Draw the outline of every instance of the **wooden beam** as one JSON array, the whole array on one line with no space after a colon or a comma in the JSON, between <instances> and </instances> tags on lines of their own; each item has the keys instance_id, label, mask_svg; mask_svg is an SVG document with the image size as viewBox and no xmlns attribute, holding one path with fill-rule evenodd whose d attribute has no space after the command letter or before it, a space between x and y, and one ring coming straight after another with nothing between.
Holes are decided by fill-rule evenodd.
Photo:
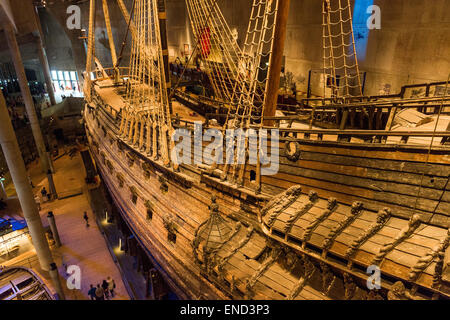
<instances>
[{"instance_id":1,"label":"wooden beam","mask_svg":"<svg viewBox=\"0 0 450 320\"><path fill-rule=\"evenodd\" d=\"M270 61L269 74L267 83L265 104L264 109L264 116L273 117L276 113L277 104L280 81L280 75L282 67L282 63L286 34L288 16L289 14L290 0L278 0L278 9L276 17L276 21L274 39L272 46L272 52ZM272 121L264 121L265 125L272 125Z\"/></svg>"},{"instance_id":2,"label":"wooden beam","mask_svg":"<svg viewBox=\"0 0 450 320\"><path fill-rule=\"evenodd\" d=\"M117 56L114 41L113 32L112 34L111 24L107 0L103 0L103 8L105 20L108 36L110 48L112 60L113 65L116 65L117 60Z\"/></svg>"},{"instance_id":3,"label":"wooden beam","mask_svg":"<svg viewBox=\"0 0 450 320\"><path fill-rule=\"evenodd\" d=\"M160 30L161 44L161 48L163 55L164 72L166 84L168 101L171 116L173 113L172 104L170 100L171 92L171 82L170 75L169 56L168 46L167 31L167 20L166 7L165 0L157 0L158 8L158 14Z\"/></svg>"}]
</instances>

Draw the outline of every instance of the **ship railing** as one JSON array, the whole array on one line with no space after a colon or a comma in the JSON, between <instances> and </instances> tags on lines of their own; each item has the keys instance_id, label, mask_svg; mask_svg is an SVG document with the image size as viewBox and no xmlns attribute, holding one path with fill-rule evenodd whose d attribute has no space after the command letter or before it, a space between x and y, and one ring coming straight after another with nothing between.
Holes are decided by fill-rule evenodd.
<instances>
[{"instance_id":1,"label":"ship railing","mask_svg":"<svg viewBox=\"0 0 450 320\"><path fill-rule=\"evenodd\" d=\"M271 130L278 130L281 142L298 141L298 142L313 141L344 142L355 144L381 144L414 145L418 146L423 145L429 145L430 140L433 139L433 146L440 145L445 145L450 143L450 128L445 131L432 131L414 130L400 131L378 130L355 130L349 129L345 130L333 129L308 129L284 128L277 126L270 127L268 126L252 125L249 127L256 130L260 129ZM297 120L302 117L294 116L287 116L285 117L266 117L265 120L286 121ZM181 120L174 127L184 128L194 130L194 122L190 121ZM206 122L203 128L208 130L209 126ZM225 134L224 128L215 128L220 130ZM306 116L303 120L309 120ZM212 114L210 116L218 116Z\"/></svg>"},{"instance_id":2,"label":"ship railing","mask_svg":"<svg viewBox=\"0 0 450 320\"><path fill-rule=\"evenodd\" d=\"M450 143L450 128L445 131L441 131L407 130L398 131L386 130L366 130L348 129L344 130L336 129L309 129L285 128L278 126L269 126L251 125L250 128L255 129L278 130L281 142L297 141L300 142L310 141L337 142L345 142L355 144L366 144L379 145L383 144L410 145L420 146L427 145L432 141L434 147L439 146L443 146ZM194 130L195 122L175 118L173 126L176 128L184 128L190 130ZM295 116L288 116L284 117L266 117L265 120L284 121L291 121L301 119L301 117ZM217 114L208 114L207 119L203 127L204 131L210 128L210 117L216 118ZM225 134L225 130L221 127L215 127L220 130ZM308 116L302 119L308 122ZM220 115L220 117L226 117L226 115Z\"/></svg>"},{"instance_id":3,"label":"ship railing","mask_svg":"<svg viewBox=\"0 0 450 320\"><path fill-rule=\"evenodd\" d=\"M93 71L93 72L95 79L92 80L95 81L101 81L110 79L115 81L116 77L120 79L128 78L129 76L129 67L119 67L117 68L111 67L107 68L97 69Z\"/></svg>"},{"instance_id":4,"label":"ship railing","mask_svg":"<svg viewBox=\"0 0 450 320\"><path fill-rule=\"evenodd\" d=\"M319 103L323 101L330 104L337 103L369 102L372 102L382 100L405 99L418 99L422 98L439 97L450 95L450 86L445 93L447 85L446 80L441 82L433 82L431 83L406 85L402 87L400 92L396 94L380 95L356 97L344 98L311 98L299 99L299 106L310 106L315 103Z\"/></svg>"},{"instance_id":5,"label":"ship railing","mask_svg":"<svg viewBox=\"0 0 450 320\"><path fill-rule=\"evenodd\" d=\"M348 127L355 129L364 129L375 130L390 129L394 118L400 110L409 109L414 110L428 116L438 115L450 115L450 95L441 97L427 97L421 98L368 101L357 101L342 103L321 99L321 104L310 106L300 106L296 112L301 115L310 114L312 119L310 125L332 129L344 129Z\"/></svg>"},{"instance_id":6,"label":"ship railing","mask_svg":"<svg viewBox=\"0 0 450 320\"><path fill-rule=\"evenodd\" d=\"M438 146L442 146L450 142L450 131L412 131L397 131L375 130L359 130L315 129L311 130L307 129L276 128L280 131L280 141L284 142L295 141L312 141L345 142L355 144L367 144L378 145L382 144L411 145L420 146L429 145L432 140L434 147ZM266 130L275 129L274 127L265 127Z\"/></svg>"}]
</instances>

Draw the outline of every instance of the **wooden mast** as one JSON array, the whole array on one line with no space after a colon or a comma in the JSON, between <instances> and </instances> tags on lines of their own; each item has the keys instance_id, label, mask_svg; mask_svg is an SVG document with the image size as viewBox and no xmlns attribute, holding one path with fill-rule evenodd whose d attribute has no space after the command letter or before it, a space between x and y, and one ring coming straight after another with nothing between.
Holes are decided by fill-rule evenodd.
<instances>
[{"instance_id":1,"label":"wooden mast","mask_svg":"<svg viewBox=\"0 0 450 320\"><path fill-rule=\"evenodd\" d=\"M278 7L276 19L274 38L272 46L272 52L270 60L268 80L267 79L266 100L264 111L264 117L271 117L275 116L277 106L278 94L280 82L280 76L282 65L286 35L288 16L289 14L290 0L278 0ZM269 126L273 125L273 121L265 119L264 124Z\"/></svg>"},{"instance_id":2,"label":"wooden mast","mask_svg":"<svg viewBox=\"0 0 450 320\"><path fill-rule=\"evenodd\" d=\"M90 0L89 26L88 37L87 59L86 63L85 82L85 96L87 101L91 102L91 84L92 78L91 80L92 65L93 59L95 56L95 0Z\"/></svg>"},{"instance_id":3,"label":"wooden mast","mask_svg":"<svg viewBox=\"0 0 450 320\"><path fill-rule=\"evenodd\" d=\"M170 112L171 115L173 112L172 108L172 104L170 100L171 92L171 83L170 76L169 57L168 45L167 32L167 21L166 4L166 0L157 0L158 12L159 24L160 30L161 48L163 55L164 72L166 84L168 101Z\"/></svg>"},{"instance_id":4,"label":"wooden mast","mask_svg":"<svg viewBox=\"0 0 450 320\"><path fill-rule=\"evenodd\" d=\"M108 37L111 52L112 62L114 66L116 66L117 60L116 50L115 48L114 39L112 31L110 18L108 4L107 5L107 0L103 0L103 8Z\"/></svg>"}]
</instances>

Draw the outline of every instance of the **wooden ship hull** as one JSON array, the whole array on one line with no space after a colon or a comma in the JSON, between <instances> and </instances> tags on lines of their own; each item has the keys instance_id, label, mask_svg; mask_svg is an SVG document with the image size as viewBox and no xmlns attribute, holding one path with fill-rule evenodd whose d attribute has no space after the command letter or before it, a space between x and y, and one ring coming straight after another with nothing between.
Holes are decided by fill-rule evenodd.
<instances>
[{"instance_id":1,"label":"wooden ship hull","mask_svg":"<svg viewBox=\"0 0 450 320\"><path fill-rule=\"evenodd\" d=\"M261 193L252 192L251 171L257 169L247 166L243 188L223 181L213 173L195 166L180 165L180 173L149 157L138 141L134 144L119 134L120 113L101 96L101 86L94 86L93 102L87 104L84 115L89 143L98 168L122 215L169 283L182 298L232 298L279 299L343 299L349 295L359 299L367 298L371 292L366 288L367 267L374 264L380 266L383 282L379 295L384 297L396 281L403 281L413 298L449 297L448 282L442 280L443 271L439 272L438 253L448 248L450 195L448 180L450 172L448 147L443 145L429 149L423 146L398 143L359 143L316 140L299 130L295 141L299 150L294 155L286 153L283 141L280 145L280 169L277 175L261 177ZM197 251L201 251L195 244L202 228L210 216L211 194L215 194L220 212L231 229L229 237L214 254L215 259L200 257ZM192 129L188 122L179 125ZM377 221L380 212L387 216ZM290 194L291 188L300 190Z\"/></svg>"},{"instance_id":2,"label":"wooden ship hull","mask_svg":"<svg viewBox=\"0 0 450 320\"><path fill-rule=\"evenodd\" d=\"M114 68L91 67L94 59L95 1L91 0L91 10L88 43L87 75L94 71L96 78L85 77L86 106L84 117L89 146L99 172L122 216L154 264L177 295L183 299L448 299L450 295L449 253L450 235L450 161L448 143L449 101L447 81L443 95L438 95L438 84L425 85L427 96L416 98L402 96L363 97L360 84L354 87L347 77L341 78L342 88L331 79L333 98L307 99L283 116L275 116L285 28L289 9L288 1L255 1L250 23L261 20L258 28L249 26L248 39L260 39L247 42L242 51L231 35L217 5L197 7L194 0L187 0L189 12L205 63L212 71L208 75L223 103L216 105L212 99L198 99L178 92L176 103L171 86L164 26L166 21L155 0L138 0L135 19L124 13L133 41L130 68L118 68L109 25L109 29ZM171 138L177 128L194 135L199 120L205 129L212 128L223 132L230 127L278 130L280 144L271 145L267 153L256 147L258 156L273 155L279 170L273 175L262 175L263 165L241 164L219 164L205 165L198 155L190 156L190 164L168 158L174 149ZM351 65L356 70L346 70L360 80L357 63L343 62L344 66ZM264 75L258 71L270 51L269 66ZM209 13L211 22L207 29L195 22L204 18ZM327 0L324 4L324 19L334 11ZM327 38L333 48L333 29L329 28ZM216 122L210 123L208 114L212 109ZM247 151L256 146L247 138ZM412 118L419 118L411 127L407 122ZM360 88L353 99L349 91ZM206 118L191 115L194 109ZM149 32L148 21L152 21L153 31ZM346 56L356 58L356 51ZM339 99L340 91L348 95ZM336 67L330 77L336 78ZM198 145L204 151L207 143ZM220 31L210 33L210 27ZM430 116L421 116L431 110Z\"/></svg>"}]
</instances>

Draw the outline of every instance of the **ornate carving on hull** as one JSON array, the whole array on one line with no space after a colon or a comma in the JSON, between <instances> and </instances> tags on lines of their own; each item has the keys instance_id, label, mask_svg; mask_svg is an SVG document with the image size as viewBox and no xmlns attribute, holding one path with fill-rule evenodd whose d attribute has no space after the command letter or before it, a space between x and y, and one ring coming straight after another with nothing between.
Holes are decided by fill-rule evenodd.
<instances>
[{"instance_id":1,"label":"ornate carving on hull","mask_svg":"<svg viewBox=\"0 0 450 320\"><path fill-rule=\"evenodd\" d=\"M344 279L344 287L345 291L344 292L344 296L345 300L351 300L354 296L356 292L357 288L357 286L354 281L353 277L348 274L349 273L344 273L343 277Z\"/></svg>"},{"instance_id":2,"label":"ornate carving on hull","mask_svg":"<svg viewBox=\"0 0 450 320\"><path fill-rule=\"evenodd\" d=\"M368 230L364 233L357 239L353 241L349 248L347 250L345 256L348 259L352 257L361 246L384 227L391 216L391 212L389 208L385 208L379 211L376 222L370 226Z\"/></svg>"},{"instance_id":3,"label":"ornate carving on hull","mask_svg":"<svg viewBox=\"0 0 450 320\"><path fill-rule=\"evenodd\" d=\"M117 173L116 177L117 177L119 183L119 187L122 188L124 187L124 180L125 182L123 175L121 173Z\"/></svg>"},{"instance_id":4,"label":"ornate carving on hull","mask_svg":"<svg viewBox=\"0 0 450 320\"><path fill-rule=\"evenodd\" d=\"M408 300L407 296L406 295L406 289L404 285L401 281L395 282L391 289L388 293L387 296L388 300Z\"/></svg>"},{"instance_id":5,"label":"ornate carving on hull","mask_svg":"<svg viewBox=\"0 0 450 320\"><path fill-rule=\"evenodd\" d=\"M298 142L294 141L290 141L285 144L285 148L284 150L286 158L292 162L296 162L300 159L301 151L300 145Z\"/></svg>"},{"instance_id":6,"label":"ornate carving on hull","mask_svg":"<svg viewBox=\"0 0 450 320\"><path fill-rule=\"evenodd\" d=\"M145 206L147 211L147 220L152 220L153 216L153 210L154 210L152 202L150 200L146 200L145 202Z\"/></svg>"},{"instance_id":7,"label":"ornate carving on hull","mask_svg":"<svg viewBox=\"0 0 450 320\"><path fill-rule=\"evenodd\" d=\"M450 244L450 229L448 229L447 236L441 240L440 244L434 248L424 256L419 259L419 260L412 268L409 275L409 280L413 281L417 280L419 276L435 259L439 257L440 254L444 255L446 251Z\"/></svg>"},{"instance_id":8,"label":"ornate carving on hull","mask_svg":"<svg viewBox=\"0 0 450 320\"><path fill-rule=\"evenodd\" d=\"M109 160L106 161L106 167L107 165L110 174L112 175L114 172L114 167L111 161Z\"/></svg>"},{"instance_id":9,"label":"ornate carving on hull","mask_svg":"<svg viewBox=\"0 0 450 320\"><path fill-rule=\"evenodd\" d=\"M354 202L351 209L351 215L347 217L331 230L326 239L324 240L323 245L324 250L329 250L331 247L333 242L342 231L346 229L357 217L361 212L363 208L363 204L360 202Z\"/></svg>"},{"instance_id":10,"label":"ornate carving on hull","mask_svg":"<svg viewBox=\"0 0 450 320\"><path fill-rule=\"evenodd\" d=\"M312 277L316 271L316 267L306 255L302 255L301 259L300 260L303 266L303 273L299 281L298 282L291 291L287 297L286 300L294 300L300 293L307 284L308 282Z\"/></svg>"},{"instance_id":11,"label":"ornate carving on hull","mask_svg":"<svg viewBox=\"0 0 450 320\"><path fill-rule=\"evenodd\" d=\"M228 222L220 216L219 210L219 206L216 201L216 197L214 194L211 198L211 204L209 205L210 217L197 228L192 245L193 245L194 256L198 264L202 264L198 256L199 252L198 247L203 244L202 252L203 254L203 265L208 274L211 274L214 267L217 263L216 253L226 243L239 231L240 225L236 225L234 229L230 227Z\"/></svg>"},{"instance_id":12,"label":"ornate carving on hull","mask_svg":"<svg viewBox=\"0 0 450 320\"><path fill-rule=\"evenodd\" d=\"M317 201L318 200L318 196L316 192L312 190L309 194L309 203L305 204L303 208L291 215L289 219L287 221L284 227L284 231L286 235L290 232L294 224L298 219L309 211L314 205Z\"/></svg>"},{"instance_id":13,"label":"ornate carving on hull","mask_svg":"<svg viewBox=\"0 0 450 320\"><path fill-rule=\"evenodd\" d=\"M153 166L149 163L145 161L143 161L141 166L144 172L144 176L146 179L150 179L152 171L153 173L154 171L154 170Z\"/></svg>"},{"instance_id":14,"label":"ornate carving on hull","mask_svg":"<svg viewBox=\"0 0 450 320\"><path fill-rule=\"evenodd\" d=\"M254 296L253 288L256 283L261 276L275 263L281 254L282 252L281 248L277 247L275 247L272 252L269 258L262 264L260 266L257 271L253 274L251 278L247 280L246 284L247 296L250 298Z\"/></svg>"},{"instance_id":15,"label":"ornate carving on hull","mask_svg":"<svg viewBox=\"0 0 450 320\"><path fill-rule=\"evenodd\" d=\"M378 290L377 290L373 289L375 290L370 290L367 296L367 300L385 300L378 292Z\"/></svg>"},{"instance_id":16,"label":"ornate carving on hull","mask_svg":"<svg viewBox=\"0 0 450 320\"><path fill-rule=\"evenodd\" d=\"M320 265L322 276L322 292L324 295L328 295L328 293L334 282L336 277L335 276L328 265L322 262L321 261Z\"/></svg>"},{"instance_id":17,"label":"ornate carving on hull","mask_svg":"<svg viewBox=\"0 0 450 320\"><path fill-rule=\"evenodd\" d=\"M160 184L160 188L161 192L165 194L166 192L167 194L169 186L166 179L162 176L160 176L159 179Z\"/></svg>"},{"instance_id":18,"label":"ornate carving on hull","mask_svg":"<svg viewBox=\"0 0 450 320\"><path fill-rule=\"evenodd\" d=\"M130 168L133 167L134 164L136 160L134 155L132 153L128 152L126 154L127 159L127 163Z\"/></svg>"},{"instance_id":19,"label":"ornate carving on hull","mask_svg":"<svg viewBox=\"0 0 450 320\"><path fill-rule=\"evenodd\" d=\"M270 227L272 227L277 217L287 208L294 202L295 202L300 195L301 193L301 187L299 187L294 189L288 194L286 194L287 198L283 199L277 204L273 207L273 211L270 215L269 220L268 218L267 225Z\"/></svg>"},{"instance_id":20,"label":"ornate carving on hull","mask_svg":"<svg viewBox=\"0 0 450 320\"><path fill-rule=\"evenodd\" d=\"M395 237L391 243L387 243L382 247L372 263L377 265L381 263L385 256L390 252L399 244L411 236L418 227L420 226L421 222L420 215L413 215L409 221L407 226L401 230L399 234Z\"/></svg>"},{"instance_id":21,"label":"ornate carving on hull","mask_svg":"<svg viewBox=\"0 0 450 320\"><path fill-rule=\"evenodd\" d=\"M288 207L294 202L297 200L298 196L300 196L301 192L301 186L293 186L286 191L276 196L271 200L269 202L261 211L261 215L264 216L272 209L274 209L274 212L281 212Z\"/></svg>"},{"instance_id":22,"label":"ornate carving on hull","mask_svg":"<svg viewBox=\"0 0 450 320\"><path fill-rule=\"evenodd\" d=\"M167 217L163 218L163 224L168 233L167 241L174 243L176 242L176 236L178 232L178 228L177 226L171 217Z\"/></svg>"},{"instance_id":23,"label":"ornate carving on hull","mask_svg":"<svg viewBox=\"0 0 450 320\"><path fill-rule=\"evenodd\" d=\"M136 187L132 186L129 187L131 195L131 199L134 204L136 204L139 197L139 195Z\"/></svg>"},{"instance_id":24,"label":"ornate carving on hull","mask_svg":"<svg viewBox=\"0 0 450 320\"><path fill-rule=\"evenodd\" d=\"M446 255L442 251L438 253L437 261L435 267L434 273L433 276L433 281L432 286L435 288L440 288L442 280L442 275L444 267L444 256Z\"/></svg>"},{"instance_id":25,"label":"ornate carving on hull","mask_svg":"<svg viewBox=\"0 0 450 320\"><path fill-rule=\"evenodd\" d=\"M292 272L298 264L300 260L297 255L297 254L293 252L294 251L288 249L286 253L280 257L280 259L279 263L283 268L289 272Z\"/></svg>"},{"instance_id":26,"label":"ornate carving on hull","mask_svg":"<svg viewBox=\"0 0 450 320\"><path fill-rule=\"evenodd\" d=\"M303 235L302 241L304 242L304 245L306 245L306 241L308 241L312 235L313 232L319 225L321 223L327 218L331 215L331 214L337 207L337 200L334 198L330 198L328 201L327 207L325 211L307 226Z\"/></svg>"}]
</instances>

